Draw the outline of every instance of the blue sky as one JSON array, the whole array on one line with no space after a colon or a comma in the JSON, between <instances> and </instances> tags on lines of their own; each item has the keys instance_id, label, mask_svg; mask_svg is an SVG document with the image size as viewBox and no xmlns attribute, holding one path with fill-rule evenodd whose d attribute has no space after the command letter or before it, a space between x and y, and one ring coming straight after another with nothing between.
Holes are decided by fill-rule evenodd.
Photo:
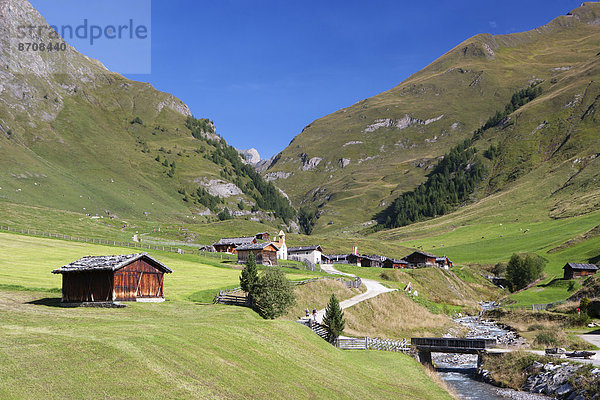
<instances>
[{"instance_id":1,"label":"blue sky","mask_svg":"<svg viewBox=\"0 0 600 400\"><path fill-rule=\"evenodd\" d=\"M143 54L128 58L138 62L138 68L118 65L111 53L129 44L112 41L108 46L75 44L79 50L132 79L149 82L157 89L174 94L188 104L194 116L209 118L215 122L218 133L237 148L257 148L263 157L270 157L283 149L311 121L393 87L469 37L479 33L503 34L533 29L580 5L582 0L493 0L413 1L391 0L308 0L302 1L270 0L30 0L51 25L60 20L76 21L82 18L82 7L97 20L105 24L133 19L151 27L146 43L151 43L151 66ZM131 74L130 71L151 73Z\"/></svg>"}]
</instances>

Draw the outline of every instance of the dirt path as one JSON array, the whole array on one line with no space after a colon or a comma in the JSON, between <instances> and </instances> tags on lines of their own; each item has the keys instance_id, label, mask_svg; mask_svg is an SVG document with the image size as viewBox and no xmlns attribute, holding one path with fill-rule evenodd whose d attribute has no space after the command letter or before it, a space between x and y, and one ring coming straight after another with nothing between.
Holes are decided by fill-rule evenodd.
<instances>
[{"instance_id":1,"label":"dirt path","mask_svg":"<svg viewBox=\"0 0 600 400\"><path fill-rule=\"evenodd\" d=\"M348 308L358 303L377 296L380 294L398 290L388 288L382 285L380 282L370 279L361 278L362 282L367 288L365 292L346 300L339 302L342 309ZM321 265L321 269L327 273L347 276L352 277L357 277L354 275L341 272L337 270L331 265ZM325 313L325 309L317 311L317 316L316 318L319 323L322 323Z\"/></svg>"}]
</instances>

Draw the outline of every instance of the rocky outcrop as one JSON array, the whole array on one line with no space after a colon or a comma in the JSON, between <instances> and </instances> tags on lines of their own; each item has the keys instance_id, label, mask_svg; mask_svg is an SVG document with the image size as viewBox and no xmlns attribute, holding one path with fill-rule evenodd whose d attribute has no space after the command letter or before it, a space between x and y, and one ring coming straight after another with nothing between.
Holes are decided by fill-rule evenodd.
<instances>
[{"instance_id":1,"label":"rocky outcrop","mask_svg":"<svg viewBox=\"0 0 600 400\"><path fill-rule=\"evenodd\" d=\"M314 157L304 162L302 167L300 168L304 171L312 170L318 166L322 160L322 158L318 157Z\"/></svg>"},{"instance_id":2,"label":"rocky outcrop","mask_svg":"<svg viewBox=\"0 0 600 400\"><path fill-rule=\"evenodd\" d=\"M232 196L241 195L243 192L239 187L232 183L221 180L208 180L205 178L200 179L196 179L194 182L199 184L205 187L209 194L213 196L217 196L223 198L227 198Z\"/></svg>"},{"instance_id":3,"label":"rocky outcrop","mask_svg":"<svg viewBox=\"0 0 600 400\"><path fill-rule=\"evenodd\" d=\"M276 172L271 172L264 175L264 178L267 182L272 181L279 179L285 179L289 177L291 173L282 171L278 171Z\"/></svg>"},{"instance_id":4,"label":"rocky outcrop","mask_svg":"<svg viewBox=\"0 0 600 400\"><path fill-rule=\"evenodd\" d=\"M425 120L414 118L407 114L403 118L394 120L390 118L380 119L375 120L373 124L369 125L364 131L366 133L373 132L381 128L396 128L400 130L408 128L412 126L419 125L425 126L437 121L438 121L444 117L443 114L437 117Z\"/></svg>"}]
</instances>

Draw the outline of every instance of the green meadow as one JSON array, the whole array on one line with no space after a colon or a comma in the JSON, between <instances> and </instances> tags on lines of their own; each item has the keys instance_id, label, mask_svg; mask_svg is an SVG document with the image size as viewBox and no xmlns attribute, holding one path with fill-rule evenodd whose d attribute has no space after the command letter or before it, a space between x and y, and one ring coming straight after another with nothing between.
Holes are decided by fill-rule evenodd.
<instances>
[{"instance_id":1,"label":"green meadow","mask_svg":"<svg viewBox=\"0 0 600 400\"><path fill-rule=\"evenodd\" d=\"M62 399L66 398L155 399L261 399L288 398L443 399L451 397L429 377L424 368L410 357L401 354L372 351L341 351L328 344L305 327L288 320L264 320L251 310L240 307L216 305L195 301L194 295L206 300L220 288L237 286L239 270L215 260L190 255L156 252L149 253L174 270L165 280L165 302L158 304L133 303L122 309L60 308L60 276L50 274L51 270L85 255L128 253L130 249L0 233L0 253L4 254L0 267L0 330L4 333L0 345L0 399ZM289 269L288 278L299 279L314 275Z\"/></svg>"}]
</instances>

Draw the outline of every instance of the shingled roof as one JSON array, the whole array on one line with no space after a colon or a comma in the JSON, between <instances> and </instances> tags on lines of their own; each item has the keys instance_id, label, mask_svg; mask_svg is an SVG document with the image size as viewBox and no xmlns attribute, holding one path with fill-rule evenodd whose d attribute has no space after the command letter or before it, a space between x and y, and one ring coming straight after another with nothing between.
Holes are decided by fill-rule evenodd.
<instances>
[{"instance_id":1,"label":"shingled roof","mask_svg":"<svg viewBox=\"0 0 600 400\"><path fill-rule=\"evenodd\" d=\"M599 268L598 266L593 264L573 263L568 263L562 268L564 269L568 267L571 267L572 269L581 270L598 270Z\"/></svg>"},{"instance_id":2,"label":"shingled roof","mask_svg":"<svg viewBox=\"0 0 600 400\"><path fill-rule=\"evenodd\" d=\"M139 259L143 258L151 264L166 273L174 272L169 268L149 255L145 252L137 254L102 256L86 256L73 262L52 271L54 274L69 272L103 270L110 270L115 271Z\"/></svg>"},{"instance_id":3,"label":"shingled roof","mask_svg":"<svg viewBox=\"0 0 600 400\"><path fill-rule=\"evenodd\" d=\"M213 246L220 245L232 245L237 246L246 245L251 243L257 239L253 236L251 237L245 237L227 238L223 238L218 241L218 242L213 244Z\"/></svg>"},{"instance_id":4,"label":"shingled roof","mask_svg":"<svg viewBox=\"0 0 600 400\"><path fill-rule=\"evenodd\" d=\"M271 242L265 242L263 243L256 243L240 246L236 248L236 251L258 250L261 250L269 246L273 246L276 250L279 250L278 246Z\"/></svg>"},{"instance_id":5,"label":"shingled roof","mask_svg":"<svg viewBox=\"0 0 600 400\"><path fill-rule=\"evenodd\" d=\"M288 253L298 252L303 251L313 251L317 250L322 252L323 251L320 245L316 245L314 246L307 246L293 247L289 247L288 249Z\"/></svg>"}]
</instances>

